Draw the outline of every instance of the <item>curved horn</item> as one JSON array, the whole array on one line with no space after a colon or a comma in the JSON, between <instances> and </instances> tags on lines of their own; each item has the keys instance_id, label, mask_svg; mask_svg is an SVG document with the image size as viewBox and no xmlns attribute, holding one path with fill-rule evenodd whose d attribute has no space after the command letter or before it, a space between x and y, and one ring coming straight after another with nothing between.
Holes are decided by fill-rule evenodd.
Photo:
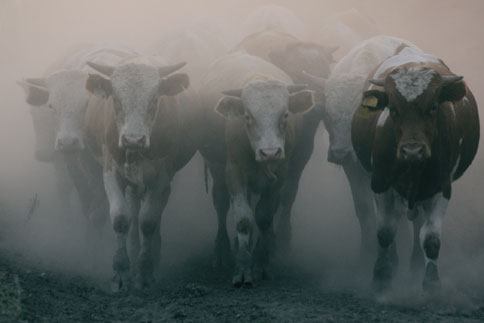
<instances>
[{"instance_id":1,"label":"curved horn","mask_svg":"<svg viewBox=\"0 0 484 323\"><path fill-rule=\"evenodd\" d=\"M304 84L296 84L292 85L288 85L287 88L288 92L291 94L307 89L308 85Z\"/></svg>"},{"instance_id":2,"label":"curved horn","mask_svg":"<svg viewBox=\"0 0 484 323\"><path fill-rule=\"evenodd\" d=\"M305 71L303 71L303 75L305 75L311 82L320 87L324 88L326 84L326 79L322 77L311 74Z\"/></svg>"},{"instance_id":3,"label":"curved horn","mask_svg":"<svg viewBox=\"0 0 484 323\"><path fill-rule=\"evenodd\" d=\"M461 81L463 78L463 76L442 76L443 85L448 85L458 81Z\"/></svg>"},{"instance_id":4,"label":"curved horn","mask_svg":"<svg viewBox=\"0 0 484 323\"><path fill-rule=\"evenodd\" d=\"M28 79L24 79L24 81L30 84L40 87L46 87L46 80L43 78L26 78Z\"/></svg>"},{"instance_id":5,"label":"curved horn","mask_svg":"<svg viewBox=\"0 0 484 323\"><path fill-rule=\"evenodd\" d=\"M385 83L384 79L370 79L369 81L371 84L383 87Z\"/></svg>"},{"instance_id":6,"label":"curved horn","mask_svg":"<svg viewBox=\"0 0 484 323\"><path fill-rule=\"evenodd\" d=\"M234 89L230 90L222 91L223 94L229 96L231 96L241 98L242 93L242 89Z\"/></svg>"},{"instance_id":7,"label":"curved horn","mask_svg":"<svg viewBox=\"0 0 484 323\"><path fill-rule=\"evenodd\" d=\"M164 77L178 70L187 64L185 63L187 62L185 62L177 63L177 64L161 67L159 69L159 73L161 77Z\"/></svg>"},{"instance_id":8,"label":"curved horn","mask_svg":"<svg viewBox=\"0 0 484 323\"><path fill-rule=\"evenodd\" d=\"M111 76L115 68L111 66L99 64L89 61L85 63L87 64L87 65L97 71L107 76Z\"/></svg>"}]
</instances>

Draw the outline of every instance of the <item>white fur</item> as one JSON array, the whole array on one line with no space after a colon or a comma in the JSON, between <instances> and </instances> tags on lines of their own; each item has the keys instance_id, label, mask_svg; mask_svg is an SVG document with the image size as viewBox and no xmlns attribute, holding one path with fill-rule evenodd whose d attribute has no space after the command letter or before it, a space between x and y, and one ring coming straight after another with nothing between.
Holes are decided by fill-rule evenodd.
<instances>
[{"instance_id":1,"label":"white fur","mask_svg":"<svg viewBox=\"0 0 484 323\"><path fill-rule=\"evenodd\" d=\"M383 74L389 70L402 65L410 63L429 63L427 62L439 63L441 62L438 58L432 55L424 53L420 49L413 45L404 48L398 55L391 56L382 63L375 74L374 78L380 78L382 74Z\"/></svg>"},{"instance_id":2,"label":"white fur","mask_svg":"<svg viewBox=\"0 0 484 323\"><path fill-rule=\"evenodd\" d=\"M396 88L405 99L409 102L413 101L425 91L435 75L435 72L432 70L424 70L416 69L410 68L412 69L403 69L399 70L391 75L395 82Z\"/></svg>"},{"instance_id":3,"label":"white fur","mask_svg":"<svg viewBox=\"0 0 484 323\"><path fill-rule=\"evenodd\" d=\"M222 95L221 91L242 88L242 100L246 109L256 120L247 132L252 148L256 155L256 159L260 161L259 149L281 149L284 157L284 134L280 133L279 122L283 113L287 111L289 94L286 87L293 82L286 74L273 65L257 57L241 53L233 53L218 60L211 68L204 80L201 92L218 100Z\"/></svg>"},{"instance_id":4,"label":"white fur","mask_svg":"<svg viewBox=\"0 0 484 323\"><path fill-rule=\"evenodd\" d=\"M404 40L392 37L384 36L376 36L365 41L353 49L344 57L340 61L334 68L327 82L325 93L326 93L326 107L327 111L331 117L333 136L330 149L335 153L343 151L353 150L351 144L351 122L354 112L361 105L362 96L367 80L372 72L388 57L395 53L395 50L403 43L413 47L414 45Z\"/></svg>"},{"instance_id":5,"label":"white fur","mask_svg":"<svg viewBox=\"0 0 484 323\"><path fill-rule=\"evenodd\" d=\"M420 242L422 250L424 242L427 235L432 233L437 234L440 240L442 230L443 218L448 206L449 200L443 197L442 193L438 193L431 198L427 200L420 203L424 210L425 221L420 231ZM426 264L429 262L434 262L434 261L425 256Z\"/></svg>"},{"instance_id":6,"label":"white fur","mask_svg":"<svg viewBox=\"0 0 484 323\"><path fill-rule=\"evenodd\" d=\"M129 63L116 68L111 77L111 82L113 90L113 97L119 100L123 113L122 115L116 114L120 138L123 136L144 136L146 139L146 146L149 147L149 139L154 122L153 118L148 118L148 107L157 94L160 76L157 68L149 65Z\"/></svg>"},{"instance_id":7,"label":"white fur","mask_svg":"<svg viewBox=\"0 0 484 323\"><path fill-rule=\"evenodd\" d=\"M385 124L390 114L390 111L388 107L385 107L385 108L381 114L380 115L377 122L377 127L383 127Z\"/></svg>"}]
</instances>

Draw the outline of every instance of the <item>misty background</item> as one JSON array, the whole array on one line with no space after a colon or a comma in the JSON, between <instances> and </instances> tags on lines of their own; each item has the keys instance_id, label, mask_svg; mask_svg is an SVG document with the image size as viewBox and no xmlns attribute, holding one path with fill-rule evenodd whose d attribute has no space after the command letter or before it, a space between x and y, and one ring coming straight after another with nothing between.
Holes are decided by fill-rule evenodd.
<instances>
[{"instance_id":1,"label":"misty background","mask_svg":"<svg viewBox=\"0 0 484 323\"><path fill-rule=\"evenodd\" d=\"M15 82L26 77L38 77L65 52L79 44L120 44L129 46L142 53L150 54L163 36L184 25L203 20L219 22L222 26L220 34L227 38L229 47L238 43L244 35L243 24L249 13L270 1L242 0L167 1L163 0L82 0L0 0L0 168L1 246L21 255L36 265L50 269L105 279L110 276L114 239L109 219L105 227L103 240L96 256L85 246L85 221L74 205L69 215L56 212L56 190L52 165L34 160L34 134L29 109L22 90ZM324 24L338 12L355 8L375 22L381 33L409 40L426 52L442 58L455 74L462 75L476 97L479 106L484 104L484 2L480 0L296 0L282 0L273 3L288 8L305 23L307 39L318 42ZM322 123L315 138L315 151L302 177L292 216L293 236L293 252L301 263L323 270L340 269L355 265L358 261L360 234L349 188L343 170L327 162L328 137ZM484 200L483 151L479 149L475 161L461 179L453 184L452 197L445 219L439 262L443 283L462 289L484 290L484 250ZM216 215L211 202L211 195L205 192L201 159L197 156L186 168L176 175L169 203L162 217L162 264L180 263L192 257L211 256L216 230ZM29 201L37 194L40 202L38 209L28 222ZM406 255L401 253L401 264L407 263ZM233 231L232 222L229 218L229 229Z\"/></svg>"}]
</instances>

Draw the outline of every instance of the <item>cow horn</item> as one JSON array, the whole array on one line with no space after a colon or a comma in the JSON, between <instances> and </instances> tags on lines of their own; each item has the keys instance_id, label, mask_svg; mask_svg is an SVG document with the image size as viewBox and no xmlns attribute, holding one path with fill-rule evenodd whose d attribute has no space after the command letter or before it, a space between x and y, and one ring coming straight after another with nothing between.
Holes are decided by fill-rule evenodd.
<instances>
[{"instance_id":1,"label":"cow horn","mask_svg":"<svg viewBox=\"0 0 484 323\"><path fill-rule=\"evenodd\" d=\"M384 79L370 79L369 82L374 85L381 86L383 87L385 83Z\"/></svg>"},{"instance_id":2,"label":"cow horn","mask_svg":"<svg viewBox=\"0 0 484 323\"><path fill-rule=\"evenodd\" d=\"M292 85L289 85L288 84L287 89L290 94L301 91L305 89L307 89L308 85L304 84L296 84Z\"/></svg>"},{"instance_id":3,"label":"cow horn","mask_svg":"<svg viewBox=\"0 0 484 323\"><path fill-rule=\"evenodd\" d=\"M161 77L164 77L178 70L186 65L186 62L182 62L177 64L161 67L159 69L159 73Z\"/></svg>"},{"instance_id":4,"label":"cow horn","mask_svg":"<svg viewBox=\"0 0 484 323\"><path fill-rule=\"evenodd\" d=\"M458 81L461 81L463 78L463 76L442 76L443 85L448 85Z\"/></svg>"},{"instance_id":5,"label":"cow horn","mask_svg":"<svg viewBox=\"0 0 484 323\"><path fill-rule=\"evenodd\" d=\"M234 89L230 90L222 91L223 94L229 96L231 96L241 98L242 93L242 89Z\"/></svg>"},{"instance_id":6,"label":"cow horn","mask_svg":"<svg viewBox=\"0 0 484 323\"><path fill-rule=\"evenodd\" d=\"M114 71L115 68L113 66L103 65L89 61L85 63L95 70L107 76L111 76Z\"/></svg>"},{"instance_id":7,"label":"cow horn","mask_svg":"<svg viewBox=\"0 0 484 323\"><path fill-rule=\"evenodd\" d=\"M39 87L46 87L46 80L43 78L27 78L29 79L24 79L25 82Z\"/></svg>"},{"instance_id":8,"label":"cow horn","mask_svg":"<svg viewBox=\"0 0 484 323\"><path fill-rule=\"evenodd\" d=\"M311 74L305 71L303 71L303 75L304 75L312 82L320 87L324 88L326 84L326 79L322 77Z\"/></svg>"}]
</instances>

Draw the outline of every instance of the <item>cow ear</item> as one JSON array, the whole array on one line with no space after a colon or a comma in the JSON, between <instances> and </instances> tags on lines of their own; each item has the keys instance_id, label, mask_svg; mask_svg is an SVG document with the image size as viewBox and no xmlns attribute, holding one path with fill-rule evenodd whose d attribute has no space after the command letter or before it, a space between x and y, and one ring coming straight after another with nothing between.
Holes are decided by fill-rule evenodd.
<instances>
[{"instance_id":1,"label":"cow ear","mask_svg":"<svg viewBox=\"0 0 484 323\"><path fill-rule=\"evenodd\" d=\"M314 107L314 104L313 91L309 90L303 90L294 93L289 96L289 101L288 108L289 106L289 111L293 113L304 113L310 110Z\"/></svg>"},{"instance_id":2,"label":"cow ear","mask_svg":"<svg viewBox=\"0 0 484 323\"><path fill-rule=\"evenodd\" d=\"M235 119L244 115L244 108L242 100L240 98L232 96L225 96L220 99L215 108L215 111L226 119L231 120Z\"/></svg>"},{"instance_id":3,"label":"cow ear","mask_svg":"<svg viewBox=\"0 0 484 323\"><path fill-rule=\"evenodd\" d=\"M448 101L455 102L461 100L466 94L466 87L464 82L462 81L457 81L443 86L441 90L439 100L440 98L440 102Z\"/></svg>"},{"instance_id":4,"label":"cow ear","mask_svg":"<svg viewBox=\"0 0 484 323\"><path fill-rule=\"evenodd\" d=\"M89 76L86 82L86 87L87 91L88 91L94 95L102 99L106 99L110 96L112 95L112 85L110 80L101 76L102 75L94 74L89 74Z\"/></svg>"},{"instance_id":5,"label":"cow ear","mask_svg":"<svg viewBox=\"0 0 484 323\"><path fill-rule=\"evenodd\" d=\"M165 78L160 81L159 94L169 96L174 96L182 92L189 87L189 78L187 74L183 73L177 73Z\"/></svg>"},{"instance_id":6,"label":"cow ear","mask_svg":"<svg viewBox=\"0 0 484 323\"><path fill-rule=\"evenodd\" d=\"M362 101L361 105L366 107L372 110L379 110L383 109L388 106L388 97L386 93L382 91L376 90L369 90L364 92Z\"/></svg>"},{"instance_id":7,"label":"cow ear","mask_svg":"<svg viewBox=\"0 0 484 323\"><path fill-rule=\"evenodd\" d=\"M40 106L45 105L48 101L49 97L49 93L48 89L42 86L35 84L31 83L27 80L24 80L17 82L24 90L26 97L26 102L33 106Z\"/></svg>"}]
</instances>

